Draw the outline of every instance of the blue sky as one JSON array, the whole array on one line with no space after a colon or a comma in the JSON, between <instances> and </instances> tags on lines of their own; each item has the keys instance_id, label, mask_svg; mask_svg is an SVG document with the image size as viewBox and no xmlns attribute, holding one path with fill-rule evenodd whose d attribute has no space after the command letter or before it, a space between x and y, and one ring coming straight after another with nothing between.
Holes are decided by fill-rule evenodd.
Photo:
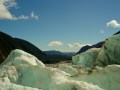
<instances>
[{"instance_id":1,"label":"blue sky","mask_svg":"<svg viewBox=\"0 0 120 90\"><path fill-rule=\"evenodd\" d=\"M120 29L120 10L119 3L120 5L120 0L0 0L0 31L2 31L14 37L22 38L23 39L27 40L32 43L38 47L42 50L57 50L69 52L70 51L77 51L83 46L87 44L94 44L100 41L104 40L108 37L109 37Z\"/></svg>"}]
</instances>

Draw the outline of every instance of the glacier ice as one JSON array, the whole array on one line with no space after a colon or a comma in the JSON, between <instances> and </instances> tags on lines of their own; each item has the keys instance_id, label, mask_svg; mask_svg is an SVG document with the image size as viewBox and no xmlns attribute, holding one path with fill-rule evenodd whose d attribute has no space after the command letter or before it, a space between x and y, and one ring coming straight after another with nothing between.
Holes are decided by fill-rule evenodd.
<instances>
[{"instance_id":1,"label":"glacier ice","mask_svg":"<svg viewBox=\"0 0 120 90\"><path fill-rule=\"evenodd\" d=\"M120 64L120 34L116 35L115 35L111 37L106 40L104 45L102 47L98 55L97 60L97 64L102 65L100 66L104 66L112 64Z\"/></svg>"},{"instance_id":2,"label":"glacier ice","mask_svg":"<svg viewBox=\"0 0 120 90\"><path fill-rule=\"evenodd\" d=\"M91 83L86 82L82 81L79 81L72 78L70 74L64 71L60 70L57 68L44 67L46 66L34 56L27 53L21 50L17 50L19 49L12 51L6 60L0 67L0 90L11 90L9 89L16 90L103 90L103 89L96 85L94 85Z\"/></svg>"},{"instance_id":3,"label":"glacier ice","mask_svg":"<svg viewBox=\"0 0 120 90\"><path fill-rule=\"evenodd\" d=\"M42 90L119 90L120 88L120 84L119 86L120 81L119 77L120 73L120 65L112 64L114 65L109 65L105 67L101 67L97 66L93 68L95 69L84 68L84 67L80 65L64 64L58 64L57 68L47 67L40 61L35 57L21 50L17 50L19 49L12 51L8 57L3 63L0 67L0 90Z\"/></svg>"},{"instance_id":4,"label":"glacier ice","mask_svg":"<svg viewBox=\"0 0 120 90\"><path fill-rule=\"evenodd\" d=\"M72 59L73 63L73 64L80 65L81 65L82 69L81 67L80 70L78 70L79 75L73 79L81 81L83 81L94 84L95 85L97 85L102 88L106 90L119 90L120 88L119 84L120 82L120 77L119 79L120 71L120 35L115 35L107 39L106 40L101 49L90 49L87 51L75 56L74 55Z\"/></svg>"},{"instance_id":5,"label":"glacier ice","mask_svg":"<svg viewBox=\"0 0 120 90\"><path fill-rule=\"evenodd\" d=\"M79 64L87 68L93 68L97 65L101 66L105 66L113 64L120 64L120 35L118 34L119 35L115 35L105 40L105 42L102 47L102 48L99 49L95 48L90 49L85 52L82 53L74 56L72 58L73 64Z\"/></svg>"},{"instance_id":6,"label":"glacier ice","mask_svg":"<svg viewBox=\"0 0 120 90\"><path fill-rule=\"evenodd\" d=\"M96 59L99 52L100 48L94 48L87 50L87 51L72 57L72 60L73 64L79 64L87 68L93 68L95 65Z\"/></svg>"}]
</instances>

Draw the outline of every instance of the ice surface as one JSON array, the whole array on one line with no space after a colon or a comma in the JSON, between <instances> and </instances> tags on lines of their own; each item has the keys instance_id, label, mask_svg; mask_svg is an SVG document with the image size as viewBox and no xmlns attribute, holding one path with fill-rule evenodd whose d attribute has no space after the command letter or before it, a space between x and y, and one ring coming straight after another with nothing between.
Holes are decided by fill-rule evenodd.
<instances>
[{"instance_id":1,"label":"ice surface","mask_svg":"<svg viewBox=\"0 0 120 90\"><path fill-rule=\"evenodd\" d=\"M28 53L21 50L15 49L17 50L13 50L4 62L3 62L1 66L5 64L13 62L15 65L20 64L24 64L33 65L33 66L37 65L41 67L45 67L45 65L41 62L34 56Z\"/></svg>"},{"instance_id":2,"label":"ice surface","mask_svg":"<svg viewBox=\"0 0 120 90\"><path fill-rule=\"evenodd\" d=\"M115 35L107 39L106 39L105 43L102 47L101 49L94 48L92 49L87 50L87 51L72 57L73 64L80 64L85 67L88 68L92 68L97 65L101 66L105 66L113 64L120 64L120 35L118 34L119 35Z\"/></svg>"},{"instance_id":3,"label":"ice surface","mask_svg":"<svg viewBox=\"0 0 120 90\"><path fill-rule=\"evenodd\" d=\"M25 86L17 85L18 84L6 83L0 82L0 90L43 90L41 89L33 88Z\"/></svg>"},{"instance_id":4,"label":"ice surface","mask_svg":"<svg viewBox=\"0 0 120 90\"><path fill-rule=\"evenodd\" d=\"M59 69L69 74L71 75L69 76L73 76L78 75L78 71L74 68L70 66L64 64L60 64L58 68Z\"/></svg>"},{"instance_id":5,"label":"ice surface","mask_svg":"<svg viewBox=\"0 0 120 90\"><path fill-rule=\"evenodd\" d=\"M97 67L91 71L88 70L88 74L87 72L86 74L84 70L84 74L78 75L77 77L72 77L72 80L74 78L74 80L83 81L88 82L86 83L91 83L95 85L97 85L101 88L105 89L106 90L119 90L120 88L120 84L119 86L120 80L120 76L119 78L120 72L120 65L109 65L104 68L98 67Z\"/></svg>"},{"instance_id":6,"label":"ice surface","mask_svg":"<svg viewBox=\"0 0 120 90\"><path fill-rule=\"evenodd\" d=\"M71 80L82 81L89 83L91 83L100 87L101 88L105 89L106 90L120 90L120 84L119 86L120 80L120 76L119 78L120 72L120 65L112 64L114 65L109 65L105 67L101 67L97 66L93 69L89 69L76 65L71 65L65 64L67 65L63 64L61 65L64 67L66 67L65 70L63 68L63 71L70 74L69 71L66 70L69 70L70 67L75 69L76 72L74 73L78 72L77 73L75 76L73 71L72 77L68 77L70 81ZM59 66L61 66L60 64ZM67 68L69 69L66 69Z\"/></svg>"},{"instance_id":7,"label":"ice surface","mask_svg":"<svg viewBox=\"0 0 120 90\"><path fill-rule=\"evenodd\" d=\"M80 55L73 56L72 60L75 65L76 63L78 67L79 64L83 67L79 69L77 67L78 73L79 75L72 77L72 80L74 77L74 80L83 81L94 84L94 85L98 85L99 87L104 89L107 90L120 90L120 76L119 78L120 72L120 35L115 35L111 37L106 40L105 43L100 50L94 49L95 50L89 49L89 50L85 52L80 54ZM75 66L74 68L76 68Z\"/></svg>"},{"instance_id":8,"label":"ice surface","mask_svg":"<svg viewBox=\"0 0 120 90\"><path fill-rule=\"evenodd\" d=\"M119 35L115 35L109 38L105 41L105 43L101 49L98 55L97 60L98 64L102 65L103 66L113 64L120 64L120 35L118 34Z\"/></svg>"},{"instance_id":9,"label":"ice surface","mask_svg":"<svg viewBox=\"0 0 120 90\"><path fill-rule=\"evenodd\" d=\"M112 64L114 65L109 65L105 67L101 67L97 66L93 68L95 69L84 68L84 67L80 65L64 64L60 64L58 67L58 68L47 67L40 61L35 57L23 51L19 50L15 50L13 51L12 51L4 63L1 65L0 70L0 90L120 90L120 76L119 78L120 72L120 65Z\"/></svg>"},{"instance_id":10,"label":"ice surface","mask_svg":"<svg viewBox=\"0 0 120 90\"><path fill-rule=\"evenodd\" d=\"M72 60L73 64L79 64L87 68L93 68L95 66L96 58L100 49L98 48L94 48L87 50L87 51L72 57Z\"/></svg>"},{"instance_id":11,"label":"ice surface","mask_svg":"<svg viewBox=\"0 0 120 90\"><path fill-rule=\"evenodd\" d=\"M45 67L45 65L35 57L34 56L27 53L21 50L16 50L12 51L4 63L1 65L0 70L0 90L35 90L40 90L38 89L47 90L104 90L98 87L100 86L94 85L91 83L86 82L82 81L74 80L76 79L72 78L70 74L64 71L60 70L56 68ZM74 68L72 72L73 73L75 73ZM71 68L68 66L66 66L66 68Z\"/></svg>"}]
</instances>

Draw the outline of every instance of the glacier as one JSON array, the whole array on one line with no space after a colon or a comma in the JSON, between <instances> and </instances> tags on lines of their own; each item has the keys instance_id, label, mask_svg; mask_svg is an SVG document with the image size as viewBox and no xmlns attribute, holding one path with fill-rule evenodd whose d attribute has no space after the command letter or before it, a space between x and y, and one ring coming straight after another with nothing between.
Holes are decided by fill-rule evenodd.
<instances>
[{"instance_id":1,"label":"glacier","mask_svg":"<svg viewBox=\"0 0 120 90\"><path fill-rule=\"evenodd\" d=\"M21 50L15 49L17 50L13 50L5 61L5 62L2 63L0 67L0 90L119 90L120 88L119 84L120 82L119 78L120 72L120 65L119 65L113 64L115 65L109 65L105 67L101 67L97 66L93 69L85 68L83 66L70 64L59 64L55 67L57 68L49 67L47 67L40 61L35 57L32 55Z\"/></svg>"},{"instance_id":2,"label":"glacier","mask_svg":"<svg viewBox=\"0 0 120 90\"><path fill-rule=\"evenodd\" d=\"M95 65L96 59L98 54L100 50L100 48L94 48L87 50L87 51L72 57L72 60L73 64L79 64L87 68L93 68Z\"/></svg>"},{"instance_id":3,"label":"glacier","mask_svg":"<svg viewBox=\"0 0 120 90\"><path fill-rule=\"evenodd\" d=\"M71 74L57 68L47 67L40 61L35 57L32 55L21 50L19 50L17 49L12 51L5 61L5 62L2 63L0 67L0 90L104 90L98 86L93 84L89 82L90 83L80 80L73 79L76 77L72 77ZM73 68L70 66L68 66L65 68L69 67ZM74 67L73 72L75 69Z\"/></svg>"},{"instance_id":4,"label":"glacier","mask_svg":"<svg viewBox=\"0 0 120 90\"><path fill-rule=\"evenodd\" d=\"M120 90L120 85L119 87L120 80L119 76L120 72L120 34L116 35L114 35L105 40L105 42L102 47L103 48L93 48L86 51L80 54L76 55L72 57L72 63L78 67L79 65L78 72L79 70L77 77L73 78L80 81L83 81L94 84L94 85L98 85L99 87L104 89L107 90Z\"/></svg>"},{"instance_id":5,"label":"glacier","mask_svg":"<svg viewBox=\"0 0 120 90\"><path fill-rule=\"evenodd\" d=\"M104 45L102 47L100 51L96 60L97 60L97 64L103 66L109 65L112 64L120 64L120 34L116 35L115 35L111 37L106 40Z\"/></svg>"},{"instance_id":6,"label":"glacier","mask_svg":"<svg viewBox=\"0 0 120 90\"><path fill-rule=\"evenodd\" d=\"M80 54L73 56L72 59L73 64L79 64L87 68L94 68L95 66L99 66L103 67L108 65L117 64L119 65L120 63L120 34L116 34L118 35L114 35L105 40L105 42L102 47L103 48L95 48L89 49L86 51Z\"/></svg>"}]
</instances>

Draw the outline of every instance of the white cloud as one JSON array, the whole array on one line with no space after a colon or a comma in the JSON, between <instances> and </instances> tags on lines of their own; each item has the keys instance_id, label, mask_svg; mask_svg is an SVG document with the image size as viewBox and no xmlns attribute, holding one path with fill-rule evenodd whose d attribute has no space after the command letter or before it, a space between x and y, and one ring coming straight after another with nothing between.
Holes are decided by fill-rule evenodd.
<instances>
[{"instance_id":1,"label":"white cloud","mask_svg":"<svg viewBox=\"0 0 120 90\"><path fill-rule=\"evenodd\" d=\"M38 20L38 16L36 15L35 14L33 10L30 14L31 15L25 16L26 15L21 15L15 19L17 19L17 20L21 19L21 20L34 19Z\"/></svg>"},{"instance_id":2,"label":"white cloud","mask_svg":"<svg viewBox=\"0 0 120 90\"><path fill-rule=\"evenodd\" d=\"M118 28L120 28L120 23L119 23L115 20L113 20L107 23L108 28L109 27Z\"/></svg>"},{"instance_id":3,"label":"white cloud","mask_svg":"<svg viewBox=\"0 0 120 90\"><path fill-rule=\"evenodd\" d=\"M29 16L26 16L22 15L17 18L19 19L23 19L24 20L29 19Z\"/></svg>"},{"instance_id":4,"label":"white cloud","mask_svg":"<svg viewBox=\"0 0 120 90\"><path fill-rule=\"evenodd\" d=\"M6 8L10 9L8 8L15 7L16 9L17 5L17 2L14 0L2 0L4 1L4 6L5 4Z\"/></svg>"},{"instance_id":5,"label":"white cloud","mask_svg":"<svg viewBox=\"0 0 120 90\"><path fill-rule=\"evenodd\" d=\"M0 0L0 19L6 19L13 20L14 18L14 16L12 15L4 4L5 2L5 0Z\"/></svg>"},{"instance_id":6,"label":"white cloud","mask_svg":"<svg viewBox=\"0 0 120 90\"><path fill-rule=\"evenodd\" d=\"M38 20L38 16L36 15L35 14L33 10L30 15L31 18Z\"/></svg>"},{"instance_id":7,"label":"white cloud","mask_svg":"<svg viewBox=\"0 0 120 90\"><path fill-rule=\"evenodd\" d=\"M17 17L10 13L9 9L13 7L17 8L15 7L17 7L17 3L16 0L0 0L0 19L13 20L21 20L34 19L38 20L38 16L36 15L35 14L33 10L30 14L31 15L25 16L26 15L21 15Z\"/></svg>"},{"instance_id":8,"label":"white cloud","mask_svg":"<svg viewBox=\"0 0 120 90\"><path fill-rule=\"evenodd\" d=\"M15 18L18 20L23 20L34 19L38 20L38 16L36 15L35 14L33 10L30 14L31 15L25 16L26 15L21 15Z\"/></svg>"},{"instance_id":9,"label":"white cloud","mask_svg":"<svg viewBox=\"0 0 120 90\"><path fill-rule=\"evenodd\" d=\"M48 46L60 46L64 44L60 41L53 41L51 42L50 42Z\"/></svg>"},{"instance_id":10,"label":"white cloud","mask_svg":"<svg viewBox=\"0 0 120 90\"><path fill-rule=\"evenodd\" d=\"M87 45L91 46L91 44L85 44L76 43L72 44L68 44L68 47L71 48L82 48L82 47Z\"/></svg>"}]
</instances>

